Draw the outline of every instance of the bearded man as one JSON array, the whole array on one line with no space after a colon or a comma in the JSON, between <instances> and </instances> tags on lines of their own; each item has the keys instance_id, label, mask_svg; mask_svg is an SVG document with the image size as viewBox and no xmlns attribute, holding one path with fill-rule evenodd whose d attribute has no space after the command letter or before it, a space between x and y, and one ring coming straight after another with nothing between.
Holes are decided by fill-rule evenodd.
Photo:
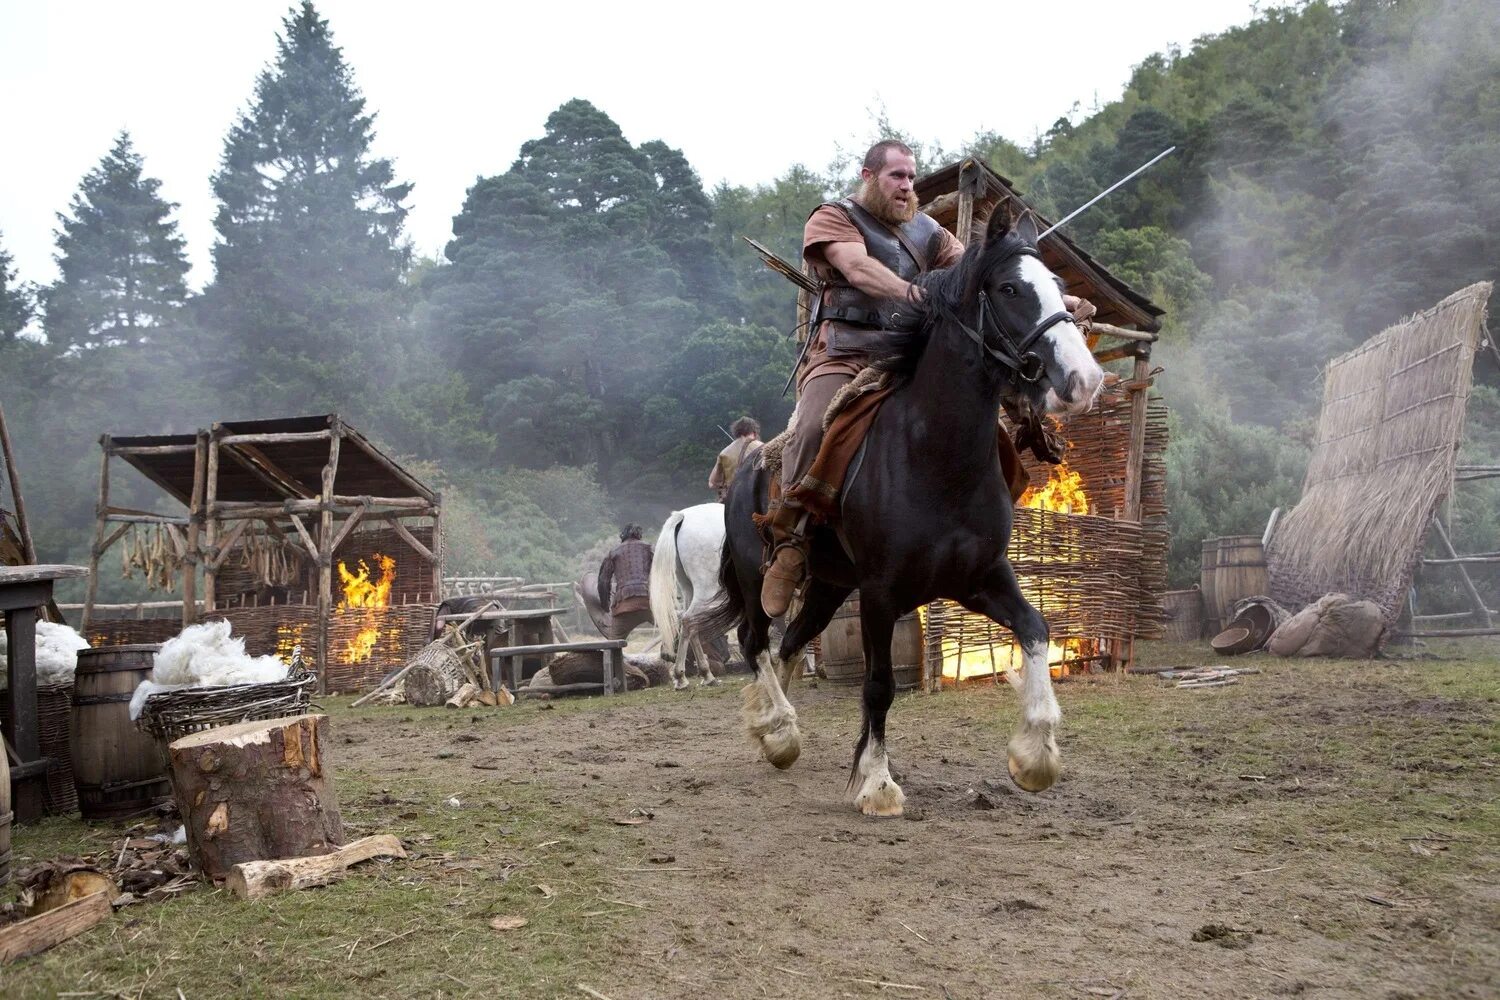
<instances>
[{"instance_id":1,"label":"bearded man","mask_svg":"<svg viewBox=\"0 0 1500 1000\"><path fill-rule=\"evenodd\" d=\"M806 574L809 518L799 501L787 495L812 467L823 438L822 420L829 404L839 390L872 361L888 332L909 333L920 328L922 291L911 282L921 273L957 264L965 249L962 243L930 217L918 212L916 163L911 148L897 140L884 140L869 148L862 165L860 190L852 197L822 204L811 214L804 228L803 258L826 289L814 311L816 327L797 376L798 401L782 459L782 498L772 500L769 523L773 541L772 557L764 575L761 602L767 616L783 615ZM1087 301L1064 295L1064 304L1080 323L1096 311ZM900 303L910 303L914 308L901 310Z\"/></svg>"}]
</instances>

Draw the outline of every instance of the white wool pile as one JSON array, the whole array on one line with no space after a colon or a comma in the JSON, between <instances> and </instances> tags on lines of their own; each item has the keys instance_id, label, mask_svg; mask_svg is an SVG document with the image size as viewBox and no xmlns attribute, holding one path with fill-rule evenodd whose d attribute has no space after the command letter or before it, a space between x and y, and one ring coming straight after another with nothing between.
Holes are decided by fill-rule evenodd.
<instances>
[{"instance_id":1,"label":"white wool pile","mask_svg":"<svg viewBox=\"0 0 1500 1000\"><path fill-rule=\"evenodd\" d=\"M36 624L36 676L38 685L65 685L73 683L77 662L77 651L89 648L89 643L76 631L67 625L38 620Z\"/></svg>"},{"instance_id":2,"label":"white wool pile","mask_svg":"<svg viewBox=\"0 0 1500 1000\"><path fill-rule=\"evenodd\" d=\"M230 637L231 625L225 619L187 627L177 636L167 641L155 656L151 677L137 688L130 705L130 718L137 718L147 697L157 692L186 687L208 687L275 682L285 680L289 667L276 656L252 657L245 651L243 639Z\"/></svg>"},{"instance_id":3,"label":"white wool pile","mask_svg":"<svg viewBox=\"0 0 1500 1000\"><path fill-rule=\"evenodd\" d=\"M69 685L73 683L78 651L90 647L81 635L68 626L55 624L39 619L36 624L35 656L36 680L37 685ZM8 680L4 664L7 648L6 632L0 627L0 689L5 688Z\"/></svg>"}]
</instances>

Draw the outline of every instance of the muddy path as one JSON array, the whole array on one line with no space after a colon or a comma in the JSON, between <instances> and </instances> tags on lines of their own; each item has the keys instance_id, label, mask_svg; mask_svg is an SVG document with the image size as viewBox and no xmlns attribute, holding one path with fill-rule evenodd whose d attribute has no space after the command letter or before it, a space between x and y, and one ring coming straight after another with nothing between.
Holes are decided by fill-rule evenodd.
<instances>
[{"instance_id":1,"label":"muddy path","mask_svg":"<svg viewBox=\"0 0 1500 1000\"><path fill-rule=\"evenodd\" d=\"M1493 996L1500 987L1500 908L1495 664L1282 664L1235 687L1189 693L1148 678L1106 678L1062 684L1064 780L1038 797L1012 790L1003 751L1017 703L1005 688L900 697L891 714L891 760L908 798L905 819L871 820L854 812L844 792L859 710L853 690L799 683L793 691L805 738L800 762L781 773L757 759L738 724L740 676L718 691L650 692L583 705L525 706L503 716L367 716L337 710L341 767L418 783L476 801L504 803L509 788L541 789L561 814L639 823L612 833L607 857L590 857L621 908L578 932L577 947L605 959L606 979L591 985L614 1000L651 997L1148 997L1231 996L1378 997ZM557 995L582 995L560 980Z\"/></svg>"}]
</instances>

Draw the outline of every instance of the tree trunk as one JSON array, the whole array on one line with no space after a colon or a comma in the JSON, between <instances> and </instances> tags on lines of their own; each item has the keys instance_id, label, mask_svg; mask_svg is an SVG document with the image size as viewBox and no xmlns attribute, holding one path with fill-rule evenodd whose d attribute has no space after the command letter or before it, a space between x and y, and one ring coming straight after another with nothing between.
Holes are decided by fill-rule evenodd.
<instances>
[{"instance_id":1,"label":"tree trunk","mask_svg":"<svg viewBox=\"0 0 1500 1000\"><path fill-rule=\"evenodd\" d=\"M321 752L327 738L327 716L307 715L242 723L190 735L170 744L169 755L174 791L185 823L190 852L204 874L216 880L224 879L236 863L280 859L329 853L343 843L343 832L335 792Z\"/></svg>"}]
</instances>

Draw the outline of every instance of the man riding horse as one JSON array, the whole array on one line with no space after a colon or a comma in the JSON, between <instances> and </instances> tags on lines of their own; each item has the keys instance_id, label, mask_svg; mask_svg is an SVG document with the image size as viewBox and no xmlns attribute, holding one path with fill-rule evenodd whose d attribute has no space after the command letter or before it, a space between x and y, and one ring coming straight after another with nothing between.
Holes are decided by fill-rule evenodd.
<instances>
[{"instance_id":1,"label":"man riding horse","mask_svg":"<svg viewBox=\"0 0 1500 1000\"><path fill-rule=\"evenodd\" d=\"M830 402L886 345L891 335L908 334L920 328L924 317L917 307L905 314L884 309L892 301L922 303L923 291L911 282L921 274L957 263L966 247L930 217L918 211L915 158L910 147L896 140L884 140L871 147L863 160L860 190L851 198L825 203L811 213L804 230L803 258L825 286L821 301L814 304L808 336L812 339L797 375L799 398L782 457L782 496L772 498L768 519L774 550L762 582L761 603L767 615L782 616L807 573L810 519L802 498L810 492L827 491L829 486L809 476L824 437L823 418ZM1096 311L1088 301L1064 294L1063 302L1076 322L1085 323Z\"/></svg>"}]
</instances>

